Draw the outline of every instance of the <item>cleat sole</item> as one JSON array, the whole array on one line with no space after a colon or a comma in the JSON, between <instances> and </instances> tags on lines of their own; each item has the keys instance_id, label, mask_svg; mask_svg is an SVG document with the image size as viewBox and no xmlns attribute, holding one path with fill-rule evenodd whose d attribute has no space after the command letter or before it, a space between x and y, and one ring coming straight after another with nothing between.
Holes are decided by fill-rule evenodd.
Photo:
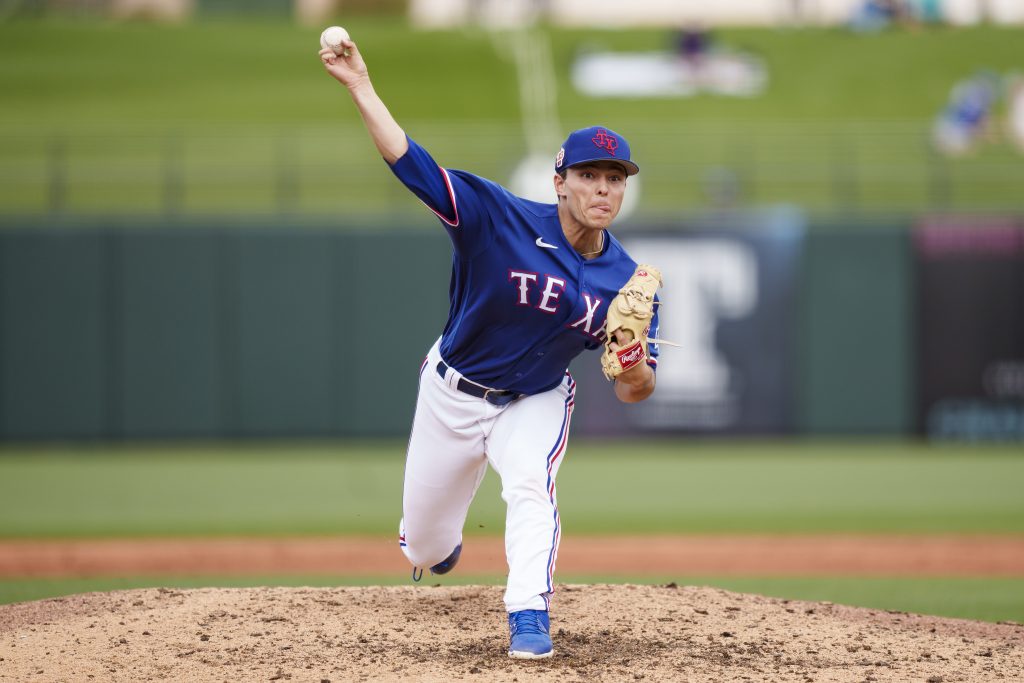
<instances>
[{"instance_id":1,"label":"cleat sole","mask_svg":"<svg viewBox=\"0 0 1024 683\"><path fill-rule=\"evenodd\" d=\"M552 657L554 651L552 650L542 654L537 654L526 651L512 651L510 650L508 654L510 658L517 659L543 659Z\"/></svg>"}]
</instances>

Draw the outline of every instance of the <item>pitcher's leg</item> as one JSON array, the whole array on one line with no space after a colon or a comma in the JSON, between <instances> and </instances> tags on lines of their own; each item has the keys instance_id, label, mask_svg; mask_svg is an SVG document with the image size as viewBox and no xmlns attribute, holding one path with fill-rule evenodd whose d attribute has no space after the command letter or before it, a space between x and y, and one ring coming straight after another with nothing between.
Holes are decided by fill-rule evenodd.
<instances>
[{"instance_id":1,"label":"pitcher's leg","mask_svg":"<svg viewBox=\"0 0 1024 683\"><path fill-rule=\"evenodd\" d=\"M483 435L478 423L481 402L453 391L433 376L431 367L427 367L422 375L414 420L407 453L403 495L403 516L400 532L400 542L403 551L415 567L428 568L447 558L461 541L462 530L469 506L486 470Z\"/></svg>"},{"instance_id":2,"label":"pitcher's leg","mask_svg":"<svg viewBox=\"0 0 1024 683\"><path fill-rule=\"evenodd\" d=\"M574 393L570 378L559 387L546 393L525 398L511 405L498 419L488 439L488 456L502 480L502 496L507 505L506 526L506 550L509 572L505 601L508 613L524 610L546 610L553 587L553 577L561 529L556 497L555 480L567 446Z\"/></svg>"}]
</instances>

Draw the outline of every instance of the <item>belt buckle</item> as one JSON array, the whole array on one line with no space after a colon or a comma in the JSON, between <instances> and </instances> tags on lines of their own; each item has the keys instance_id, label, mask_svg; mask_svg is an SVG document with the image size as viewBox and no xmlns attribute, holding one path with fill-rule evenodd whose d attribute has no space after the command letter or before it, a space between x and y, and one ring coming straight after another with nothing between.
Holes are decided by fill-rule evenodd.
<instances>
[{"instance_id":1,"label":"belt buckle","mask_svg":"<svg viewBox=\"0 0 1024 683\"><path fill-rule=\"evenodd\" d=\"M499 407L507 405L517 399L519 395L512 391L508 390L498 390L487 388L484 393L483 399L489 403ZM493 394L495 398L493 400L488 397Z\"/></svg>"},{"instance_id":2,"label":"belt buckle","mask_svg":"<svg viewBox=\"0 0 1024 683\"><path fill-rule=\"evenodd\" d=\"M507 404L507 401L502 403L501 399L507 395L507 392L503 390L498 390L487 388L484 393L483 398L485 401L493 405L500 407ZM493 400L488 397L493 394L495 398Z\"/></svg>"}]
</instances>

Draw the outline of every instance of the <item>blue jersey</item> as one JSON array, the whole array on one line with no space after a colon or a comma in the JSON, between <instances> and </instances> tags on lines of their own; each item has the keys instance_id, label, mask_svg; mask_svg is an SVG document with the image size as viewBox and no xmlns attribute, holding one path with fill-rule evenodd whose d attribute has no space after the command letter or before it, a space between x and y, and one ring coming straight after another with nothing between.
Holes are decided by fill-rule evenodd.
<instances>
[{"instance_id":1,"label":"blue jersey","mask_svg":"<svg viewBox=\"0 0 1024 683\"><path fill-rule=\"evenodd\" d=\"M570 361L586 349L598 349L605 341L604 325L608 304L632 275L637 265L607 230L601 255L586 261L564 237L555 204L543 204L519 198L497 184L465 171L442 169L423 148L409 138L409 151L391 166L394 174L442 220L454 246L448 319L442 335L440 351L444 361L475 382L491 388L534 394L552 389L562 381ZM656 368L658 347L651 343L649 364ZM657 312L652 322L650 337L657 337Z\"/></svg>"}]
</instances>

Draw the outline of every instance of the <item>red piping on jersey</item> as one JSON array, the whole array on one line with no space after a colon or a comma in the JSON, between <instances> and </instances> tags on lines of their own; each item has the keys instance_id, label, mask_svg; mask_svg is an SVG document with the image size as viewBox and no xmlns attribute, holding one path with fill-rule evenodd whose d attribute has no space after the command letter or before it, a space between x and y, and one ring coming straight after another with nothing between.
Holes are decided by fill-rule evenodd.
<instances>
[{"instance_id":1,"label":"red piping on jersey","mask_svg":"<svg viewBox=\"0 0 1024 683\"><path fill-rule=\"evenodd\" d=\"M447 170L439 166L439 170L441 171L445 181L454 213L454 221L451 221L435 209L425 202L423 202L437 217L449 226L454 228L459 226L459 222L458 210L454 192Z\"/></svg>"}]
</instances>

